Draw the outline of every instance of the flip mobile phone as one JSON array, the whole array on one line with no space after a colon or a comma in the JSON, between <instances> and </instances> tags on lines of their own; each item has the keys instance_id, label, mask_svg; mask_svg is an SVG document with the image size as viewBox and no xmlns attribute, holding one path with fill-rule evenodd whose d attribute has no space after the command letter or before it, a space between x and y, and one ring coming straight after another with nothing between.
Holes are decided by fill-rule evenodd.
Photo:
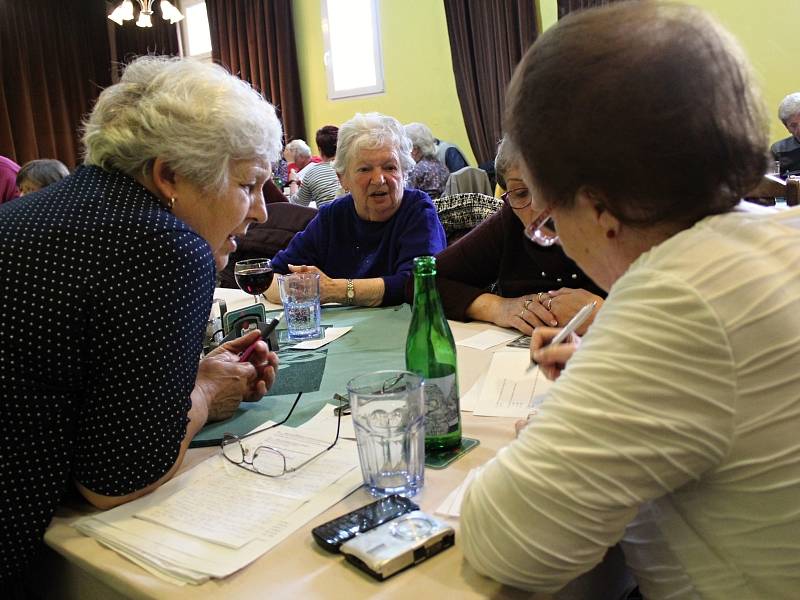
<instances>
[{"instance_id":1,"label":"flip mobile phone","mask_svg":"<svg viewBox=\"0 0 800 600\"><path fill-rule=\"evenodd\" d=\"M402 515L420 509L415 503L404 497L397 495L392 495L381 499L336 518L313 529L312 534L317 543L327 551L337 553L342 544L365 532L375 528Z\"/></svg>"},{"instance_id":2,"label":"flip mobile phone","mask_svg":"<svg viewBox=\"0 0 800 600\"><path fill-rule=\"evenodd\" d=\"M254 350L258 341L263 340L269 344L269 337L275 329L280 321L282 314L281 314L274 318L267 324L263 322L259 323L259 330L261 334L260 338L247 347L239 356L239 362L247 362Z\"/></svg>"}]
</instances>

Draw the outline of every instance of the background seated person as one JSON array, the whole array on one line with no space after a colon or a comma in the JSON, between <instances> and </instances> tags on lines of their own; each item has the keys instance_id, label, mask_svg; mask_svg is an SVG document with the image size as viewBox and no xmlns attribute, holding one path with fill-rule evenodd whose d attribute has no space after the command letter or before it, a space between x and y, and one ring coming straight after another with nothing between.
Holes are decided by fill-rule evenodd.
<instances>
[{"instance_id":1,"label":"background seated person","mask_svg":"<svg viewBox=\"0 0 800 600\"><path fill-rule=\"evenodd\" d=\"M800 92L787 95L779 105L778 116L791 135L774 143L770 149L774 159L780 162L780 174L784 179L789 175L800 175Z\"/></svg>"},{"instance_id":2,"label":"background seated person","mask_svg":"<svg viewBox=\"0 0 800 600\"><path fill-rule=\"evenodd\" d=\"M286 182L288 184L291 178L311 163L318 163L322 161L321 157L312 154L311 150L307 143L301 139L296 139L287 143L283 152L283 157L287 162L287 171L289 178Z\"/></svg>"},{"instance_id":3,"label":"background seated person","mask_svg":"<svg viewBox=\"0 0 800 600\"><path fill-rule=\"evenodd\" d=\"M530 191L522 178L519 157L507 140L499 144L495 165L498 177L508 191L504 198L504 206L437 256L437 284L447 318L461 321L478 320L516 329L529 336L535 326L564 324L583 306L593 300L598 300L598 310L606 294L586 276L565 254L558 244L546 247L537 244L525 237L525 229L539 213L532 208ZM407 302L413 298L413 289L407 289ZM591 322L591 318L580 328L583 333Z\"/></svg>"},{"instance_id":4,"label":"background seated person","mask_svg":"<svg viewBox=\"0 0 800 600\"><path fill-rule=\"evenodd\" d=\"M436 150L437 159L445 165L451 173L453 173L469 165L463 153L457 145L435 138Z\"/></svg>"},{"instance_id":5,"label":"background seated person","mask_svg":"<svg viewBox=\"0 0 800 600\"><path fill-rule=\"evenodd\" d=\"M310 163L303 169L301 174L290 173L290 195L289 202L307 207L313 202L319 207L337 197L340 187L338 176L332 165L332 161L335 159L337 148L338 128L328 124L317 131L316 140L322 159L318 164Z\"/></svg>"},{"instance_id":6,"label":"background seated person","mask_svg":"<svg viewBox=\"0 0 800 600\"><path fill-rule=\"evenodd\" d=\"M18 164L12 160L4 156L0 156L0 204L18 197L19 193L16 183L16 178L20 168Z\"/></svg>"},{"instance_id":7,"label":"background seated person","mask_svg":"<svg viewBox=\"0 0 800 600\"><path fill-rule=\"evenodd\" d=\"M221 347L198 362L213 295L215 268L222 268L249 225L267 218L261 188L270 175L269 164L280 152L281 128L272 106L247 84L216 65L189 60L143 57L129 64L119 82L102 91L84 127L85 165L58 184L0 207L0 303L14 306L14 315L0 331L0 373L2 393L0 502L4 532L0 540L0 576L7 594L9 581L19 581L39 550L43 534L61 500L75 486L95 507L106 509L129 501L157 488L176 474L191 440L207 421L229 418L243 400L259 400L274 380L278 357L253 333ZM255 341L256 349L249 362L240 363L238 354ZM42 342L44 335L53 360L43 363ZM56 334L47 335L47 316L52 316Z\"/></svg>"},{"instance_id":8,"label":"background seated person","mask_svg":"<svg viewBox=\"0 0 800 600\"><path fill-rule=\"evenodd\" d=\"M410 123L405 126L405 131L412 143L412 156L417 163L409 174L406 185L408 187L424 191L434 200L441 196L450 173L446 166L436 158L436 149L433 135L428 127L421 123Z\"/></svg>"},{"instance_id":9,"label":"background seated person","mask_svg":"<svg viewBox=\"0 0 800 600\"><path fill-rule=\"evenodd\" d=\"M619 542L645 599L794 599L800 589L800 277L800 208L771 212L739 200L764 175L767 123L756 80L745 54L731 35L702 9L678 2L623 2L570 14L537 38L520 62L508 88L505 119L508 137L519 150L527 183L534 189L534 209L550 213L565 252L610 295L582 342L542 346L559 330L536 328L531 354L549 378L558 376L540 407L517 438L480 469L463 498L459 531L464 555L476 570L510 586L551 593L599 563L609 548Z\"/></svg>"},{"instance_id":10,"label":"background seated person","mask_svg":"<svg viewBox=\"0 0 800 600\"><path fill-rule=\"evenodd\" d=\"M236 251L231 254L227 266L219 273L218 286L228 288L239 288L234 276L234 266L237 261L255 258L272 258L280 251L286 248L296 233L303 230L316 215L318 210L283 202L267 204L268 220L264 223L257 223L251 226L246 235L238 238Z\"/></svg>"},{"instance_id":11,"label":"background seated person","mask_svg":"<svg viewBox=\"0 0 800 600\"><path fill-rule=\"evenodd\" d=\"M60 161L55 159L40 159L27 162L20 169L16 179L16 183L21 196L37 191L50 185L68 176L69 172L68 168Z\"/></svg>"},{"instance_id":12,"label":"background seated person","mask_svg":"<svg viewBox=\"0 0 800 600\"><path fill-rule=\"evenodd\" d=\"M321 302L337 302L367 306L395 305L403 302L405 285L411 274L415 256L436 254L446 246L445 235L432 202L425 192L404 188L405 175L414 165L410 142L401 124L394 118L376 113L358 114L341 126L335 167L344 188L351 193L323 206L305 230L296 235L287 249L277 254L272 262L275 273L312 271L321 273ZM268 301L280 303L276 279L267 292Z\"/></svg>"}]
</instances>

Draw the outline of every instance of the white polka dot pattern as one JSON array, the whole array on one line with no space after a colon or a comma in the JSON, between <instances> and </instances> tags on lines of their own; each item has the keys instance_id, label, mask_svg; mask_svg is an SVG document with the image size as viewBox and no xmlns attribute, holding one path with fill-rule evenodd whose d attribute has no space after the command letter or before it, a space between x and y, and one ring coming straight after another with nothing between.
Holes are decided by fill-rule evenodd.
<instances>
[{"instance_id":1,"label":"white polka dot pattern","mask_svg":"<svg viewBox=\"0 0 800 600\"><path fill-rule=\"evenodd\" d=\"M0 374L2 439L0 509L0 579L18 573L38 550L41 536L73 478L97 493L114 496L128 494L157 480L174 464L185 431L204 328L213 294L215 269L209 245L182 222L163 209L153 195L129 177L92 167L81 167L76 174L40 192L3 205L0 209L0 298L4 324L0 329Z\"/></svg>"}]
</instances>

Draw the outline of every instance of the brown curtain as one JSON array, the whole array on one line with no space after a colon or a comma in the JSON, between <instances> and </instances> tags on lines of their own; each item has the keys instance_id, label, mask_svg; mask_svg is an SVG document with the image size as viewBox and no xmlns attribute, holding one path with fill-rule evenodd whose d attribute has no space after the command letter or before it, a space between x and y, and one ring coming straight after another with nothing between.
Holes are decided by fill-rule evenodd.
<instances>
[{"instance_id":1,"label":"brown curtain","mask_svg":"<svg viewBox=\"0 0 800 600\"><path fill-rule=\"evenodd\" d=\"M536 5L530 0L445 0L446 17L456 84L460 103L471 146L479 164L494 159L497 143L502 135L502 118L506 88L515 67L528 47L537 37Z\"/></svg>"},{"instance_id":2,"label":"brown curtain","mask_svg":"<svg viewBox=\"0 0 800 600\"><path fill-rule=\"evenodd\" d=\"M571 12L583 9L606 5L610 4L621 0L557 0L558 19L560 19Z\"/></svg>"},{"instance_id":3,"label":"brown curtain","mask_svg":"<svg viewBox=\"0 0 800 600\"><path fill-rule=\"evenodd\" d=\"M115 41L115 53L114 61L120 63L128 63L136 57L143 55L163 55L176 56L180 54L178 38L178 25L161 18L160 8L156 5L152 19L153 28L142 28L135 25L135 20L124 21L122 27L112 22ZM111 9L118 4L120 0L115 0ZM134 14L138 16L138 11Z\"/></svg>"},{"instance_id":4,"label":"brown curtain","mask_svg":"<svg viewBox=\"0 0 800 600\"><path fill-rule=\"evenodd\" d=\"M306 138L291 4L291 0L206 0L211 37L213 58L250 83L275 105L284 127L286 138Z\"/></svg>"},{"instance_id":5,"label":"brown curtain","mask_svg":"<svg viewBox=\"0 0 800 600\"><path fill-rule=\"evenodd\" d=\"M105 2L101 0L85 0L70 2L56 2L52 0L0 0L0 153L20 163L37 158L56 158L73 168L80 160L79 125L101 89L110 83L110 67Z\"/></svg>"}]
</instances>

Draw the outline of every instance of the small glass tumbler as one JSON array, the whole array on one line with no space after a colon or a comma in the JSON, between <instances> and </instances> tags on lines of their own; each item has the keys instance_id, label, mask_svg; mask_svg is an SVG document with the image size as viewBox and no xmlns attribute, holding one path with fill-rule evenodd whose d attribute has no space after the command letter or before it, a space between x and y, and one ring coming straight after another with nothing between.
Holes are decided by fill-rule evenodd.
<instances>
[{"instance_id":1,"label":"small glass tumbler","mask_svg":"<svg viewBox=\"0 0 800 600\"><path fill-rule=\"evenodd\" d=\"M424 481L425 439L423 379L417 375L403 371L378 371L353 378L347 385L349 394L360 461L364 481L373 496L381 497L393 494L413 496L422 488Z\"/></svg>"},{"instance_id":2,"label":"small glass tumbler","mask_svg":"<svg viewBox=\"0 0 800 600\"><path fill-rule=\"evenodd\" d=\"M283 304L289 338L293 340L319 339L322 335L320 300L320 275L316 273L295 273L288 275L279 275L278 280L280 295Z\"/></svg>"}]
</instances>

